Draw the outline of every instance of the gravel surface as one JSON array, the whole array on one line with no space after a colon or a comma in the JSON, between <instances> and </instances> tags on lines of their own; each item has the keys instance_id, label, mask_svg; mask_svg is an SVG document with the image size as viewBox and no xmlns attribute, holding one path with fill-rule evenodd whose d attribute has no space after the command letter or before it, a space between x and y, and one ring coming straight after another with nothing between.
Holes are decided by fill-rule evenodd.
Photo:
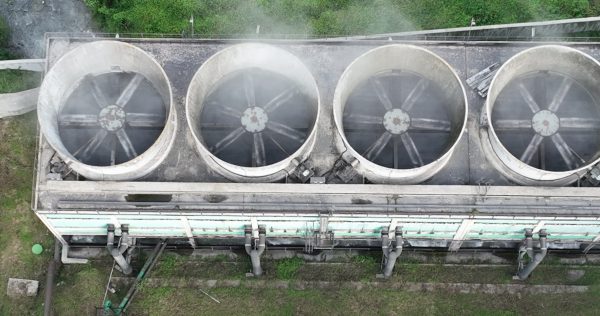
<instances>
[{"instance_id":1,"label":"gravel surface","mask_svg":"<svg viewBox=\"0 0 600 316\"><path fill-rule=\"evenodd\" d=\"M89 32L95 28L89 11L82 0L0 0L0 14L6 21L11 29L11 48L27 58L41 58L45 57L44 48L44 34L47 32Z\"/></svg>"}]
</instances>

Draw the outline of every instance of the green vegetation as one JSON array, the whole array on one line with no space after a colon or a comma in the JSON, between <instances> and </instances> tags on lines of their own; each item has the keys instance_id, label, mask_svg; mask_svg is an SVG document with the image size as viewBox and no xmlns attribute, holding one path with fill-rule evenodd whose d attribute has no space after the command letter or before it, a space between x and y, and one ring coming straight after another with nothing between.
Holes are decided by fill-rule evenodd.
<instances>
[{"instance_id":1,"label":"green vegetation","mask_svg":"<svg viewBox=\"0 0 600 316\"><path fill-rule=\"evenodd\" d=\"M600 14L600 1L576 0L431 0L375 0L368 3L362 0L250 0L246 1L230 0L199 1L193 0L85 0L105 31L121 33L156 33L189 34L191 30L189 20L192 14L195 18L194 29L195 34L208 36L250 34L255 33L258 24L262 34L299 34L312 36L383 33L417 29L428 29L467 26L474 17L478 25L524 22L529 21L594 16Z\"/></svg>"},{"instance_id":2,"label":"green vegetation","mask_svg":"<svg viewBox=\"0 0 600 316\"><path fill-rule=\"evenodd\" d=\"M600 267L580 267L586 274L580 279L572 282L566 279L567 271L574 268L558 264L542 264L525 284L559 284L590 285L590 292L575 294L516 295L470 294L461 294L442 292L412 292L377 289L366 286L360 290L350 289L330 290L309 288L305 290L250 288L244 286L245 282L261 282L253 279L241 279L241 287L202 289L221 302L217 303L196 289L190 288L181 282L177 288L162 285L144 286L130 307L130 311L152 315L172 314L187 315L199 310L207 314L262 315L383 314L395 315L402 314L449 315L459 314L472 315L510 315L529 314L533 315L560 314L593 315L600 307L597 298L600 292ZM315 281L378 281L372 268L378 266L378 257L367 254L351 258L350 262L312 263L295 258L279 260L264 260L265 275L260 279L273 280ZM522 283L511 278L515 270L513 266L488 267L476 266L444 266L440 264L423 265L398 262L391 282L510 283ZM237 277L221 273L210 278L229 279ZM184 261L195 261L181 257L179 264L190 265ZM188 275L182 270L177 270L174 276ZM244 259L239 259L238 263L245 263Z\"/></svg>"},{"instance_id":3,"label":"green vegetation","mask_svg":"<svg viewBox=\"0 0 600 316\"><path fill-rule=\"evenodd\" d=\"M108 262L96 262L92 264L80 265L64 265L62 266L55 291L54 308L56 315L71 315L75 316L84 315L94 315L94 309L101 306L107 280L112 264Z\"/></svg>"},{"instance_id":4,"label":"green vegetation","mask_svg":"<svg viewBox=\"0 0 600 316\"><path fill-rule=\"evenodd\" d=\"M291 258L287 258L279 261L276 266L277 270L277 277L285 280L294 278L304 263L303 259L296 257Z\"/></svg>"},{"instance_id":5,"label":"green vegetation","mask_svg":"<svg viewBox=\"0 0 600 316\"><path fill-rule=\"evenodd\" d=\"M2 17L0 17L0 60L9 59L13 56L10 53L7 48L10 34L10 31L8 26Z\"/></svg>"},{"instance_id":6,"label":"green vegetation","mask_svg":"<svg viewBox=\"0 0 600 316\"><path fill-rule=\"evenodd\" d=\"M199 311L208 315L378 315L520 315L545 315L549 313L553 315L593 315L597 312L594 308L597 304L593 295L586 294L504 295L431 293L427 292L422 293L366 288L359 290L342 289L337 291L309 289L305 290L254 289L240 288L220 288L204 290L221 302L217 303L196 289L185 288L171 289L163 287L154 289L146 288L140 292L130 308L130 312L148 313L148 315L193 315Z\"/></svg>"},{"instance_id":7,"label":"green vegetation","mask_svg":"<svg viewBox=\"0 0 600 316\"><path fill-rule=\"evenodd\" d=\"M28 71L10 70L0 70L0 93L9 93L21 91L38 86L40 77L37 73ZM4 20L0 16L0 60L13 59L18 58L8 50L9 33L9 29Z\"/></svg>"},{"instance_id":8,"label":"green vegetation","mask_svg":"<svg viewBox=\"0 0 600 316\"><path fill-rule=\"evenodd\" d=\"M10 93L17 92L29 89L39 86L40 78L39 73L29 71L15 70L0 70L0 93Z\"/></svg>"},{"instance_id":9,"label":"green vegetation","mask_svg":"<svg viewBox=\"0 0 600 316\"><path fill-rule=\"evenodd\" d=\"M34 113L10 119L0 119L0 278L0 315L16 315L41 314L43 296L39 295L34 298L24 298L16 300L9 300L5 294L8 277L43 280L48 260L52 256L53 244L51 235L40 221L35 217L30 208L32 191L33 164L35 157L36 133L36 117ZM39 80L39 76L32 73L12 70L1 70L0 75L0 93L5 93L21 91L36 86ZM0 59L15 58L7 49L8 29L4 21L0 17ZM42 255L34 255L30 249L34 243L40 243L45 249Z\"/></svg>"},{"instance_id":10,"label":"green vegetation","mask_svg":"<svg viewBox=\"0 0 600 316\"><path fill-rule=\"evenodd\" d=\"M33 313L41 309L42 295L36 297L9 301L6 292L7 279L11 277L44 280L45 269L53 251L53 244L52 237L42 223L35 217L30 208L33 163L35 156L36 128L36 114L28 114L17 118L0 120L0 178L0 229L0 294L0 315L24 315ZM30 249L34 243L41 243L45 250L43 254L39 256L33 254Z\"/></svg>"}]
</instances>

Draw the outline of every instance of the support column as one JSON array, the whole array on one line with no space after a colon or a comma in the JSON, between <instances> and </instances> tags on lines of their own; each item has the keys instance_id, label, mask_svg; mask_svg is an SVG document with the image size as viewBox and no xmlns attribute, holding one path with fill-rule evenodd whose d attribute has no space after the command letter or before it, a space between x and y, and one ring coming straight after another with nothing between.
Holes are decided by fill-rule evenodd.
<instances>
[{"instance_id":1,"label":"support column","mask_svg":"<svg viewBox=\"0 0 600 316\"><path fill-rule=\"evenodd\" d=\"M395 236L395 244L394 250L391 250L392 242L389 237L389 228L383 228L381 233L382 235L383 265L382 274L377 275L378 278L388 278L392 276L393 270L398 257L401 255L403 248L403 238L402 227L396 226L394 234Z\"/></svg>"},{"instance_id":2,"label":"support column","mask_svg":"<svg viewBox=\"0 0 600 316\"><path fill-rule=\"evenodd\" d=\"M107 249L111 255L114 259L122 273L126 275L131 274L133 270L130 264L126 259L123 254L128 249L129 245L128 225L126 224L121 225L121 243L119 247L115 248L114 244L115 234L115 226L112 224L108 224L107 231Z\"/></svg>"},{"instance_id":3,"label":"support column","mask_svg":"<svg viewBox=\"0 0 600 316\"><path fill-rule=\"evenodd\" d=\"M545 257L547 253L547 232L543 229L539 230L539 250L535 252L533 244L533 230L529 229L525 229L525 238L519 249L518 270L513 279L518 280L526 280L537 266L538 266Z\"/></svg>"},{"instance_id":4,"label":"support column","mask_svg":"<svg viewBox=\"0 0 600 316\"><path fill-rule=\"evenodd\" d=\"M266 228L263 224L258 226L258 239L253 237L253 233L252 226L247 225L245 229L245 249L248 255L250 256L252 265L252 272L246 275L249 276L260 276L263 272L260 261L260 258L266 248Z\"/></svg>"}]
</instances>

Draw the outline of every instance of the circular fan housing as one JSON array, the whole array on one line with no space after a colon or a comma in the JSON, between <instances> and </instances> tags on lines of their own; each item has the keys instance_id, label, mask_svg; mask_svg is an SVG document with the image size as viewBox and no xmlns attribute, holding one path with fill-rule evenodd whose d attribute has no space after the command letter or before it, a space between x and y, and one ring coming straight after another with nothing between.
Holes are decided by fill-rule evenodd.
<instances>
[{"instance_id":1,"label":"circular fan housing","mask_svg":"<svg viewBox=\"0 0 600 316\"><path fill-rule=\"evenodd\" d=\"M352 156L358 160L357 170L371 181L383 183L419 183L431 177L446 164L464 131L467 117L467 104L465 91L458 76L446 62L428 50L410 45L389 45L376 48L360 56L345 70L338 83L334 97L334 118L344 146Z\"/></svg>"},{"instance_id":2,"label":"circular fan housing","mask_svg":"<svg viewBox=\"0 0 600 316\"><path fill-rule=\"evenodd\" d=\"M38 119L45 138L63 160L80 175L93 180L129 180L141 177L152 171L164 160L172 145L176 130L175 111L172 105L172 95L168 78L158 63L144 51L132 45L115 41L96 41L79 46L61 57L47 73L41 86L38 102Z\"/></svg>"},{"instance_id":3,"label":"circular fan housing","mask_svg":"<svg viewBox=\"0 0 600 316\"><path fill-rule=\"evenodd\" d=\"M514 56L501 67L493 80L489 90L485 114L489 123L484 146L489 140L491 159L501 171L516 182L529 185L563 185L577 180L586 170L599 161L600 151L600 103L600 93L598 89L600 74L600 64L588 55L569 47L551 45L535 47L524 51Z\"/></svg>"},{"instance_id":4,"label":"circular fan housing","mask_svg":"<svg viewBox=\"0 0 600 316\"><path fill-rule=\"evenodd\" d=\"M186 106L188 123L195 139L198 151L213 169L233 181L273 181L283 178L301 162L307 158L314 144L315 136L315 128L319 111L319 95L316 83L310 72L300 60L289 52L270 45L251 43L234 45L219 52L210 58L202 65L193 78L188 90Z\"/></svg>"}]
</instances>

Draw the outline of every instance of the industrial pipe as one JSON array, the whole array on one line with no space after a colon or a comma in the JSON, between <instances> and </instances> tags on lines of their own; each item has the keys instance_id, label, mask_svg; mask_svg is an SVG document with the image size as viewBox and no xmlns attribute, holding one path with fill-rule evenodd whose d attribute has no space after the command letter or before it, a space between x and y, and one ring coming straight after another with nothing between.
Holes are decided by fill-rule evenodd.
<instances>
[{"instance_id":1,"label":"industrial pipe","mask_svg":"<svg viewBox=\"0 0 600 316\"><path fill-rule=\"evenodd\" d=\"M129 225L127 224L122 224L121 227L121 237L119 251L123 255L128 248L129 246L129 234L128 229L129 231Z\"/></svg>"},{"instance_id":2,"label":"industrial pipe","mask_svg":"<svg viewBox=\"0 0 600 316\"><path fill-rule=\"evenodd\" d=\"M117 264L120 268L123 274L128 275L132 273L132 268L123 255L120 251L120 249L114 247L115 227L113 224L108 224L107 244L107 248L109 252L114 259ZM124 225L123 224L122 229L126 229L126 238L128 238L128 226Z\"/></svg>"},{"instance_id":3,"label":"industrial pipe","mask_svg":"<svg viewBox=\"0 0 600 316\"><path fill-rule=\"evenodd\" d=\"M60 241L55 239L55 249L53 259L49 263L47 271L46 286L45 292L44 307L44 316L49 316L53 315L52 304L55 285L54 280L61 263L61 246Z\"/></svg>"},{"instance_id":4,"label":"industrial pipe","mask_svg":"<svg viewBox=\"0 0 600 316\"><path fill-rule=\"evenodd\" d=\"M253 250L252 243L252 231L250 227L245 228L245 249L247 253L251 258L252 270L252 274L255 276L260 276L263 272L260 261L260 257L263 253L266 247L266 228L263 226L259 226L259 233L258 246Z\"/></svg>"},{"instance_id":5,"label":"industrial pipe","mask_svg":"<svg viewBox=\"0 0 600 316\"><path fill-rule=\"evenodd\" d=\"M529 263L517 273L517 277L521 280L527 279L532 272L541 262L545 257L547 253L547 232L544 230L540 230L539 235L540 251L536 253L533 249L533 241L531 235L526 237L526 241L527 253L530 259Z\"/></svg>"},{"instance_id":6,"label":"industrial pipe","mask_svg":"<svg viewBox=\"0 0 600 316\"><path fill-rule=\"evenodd\" d=\"M401 255L403 248L403 244L402 227L396 227L395 232L395 250L390 250L391 243L389 240L389 233L386 227L382 231L382 248L384 255L384 260L383 277L387 278L391 277L397 258Z\"/></svg>"}]
</instances>

